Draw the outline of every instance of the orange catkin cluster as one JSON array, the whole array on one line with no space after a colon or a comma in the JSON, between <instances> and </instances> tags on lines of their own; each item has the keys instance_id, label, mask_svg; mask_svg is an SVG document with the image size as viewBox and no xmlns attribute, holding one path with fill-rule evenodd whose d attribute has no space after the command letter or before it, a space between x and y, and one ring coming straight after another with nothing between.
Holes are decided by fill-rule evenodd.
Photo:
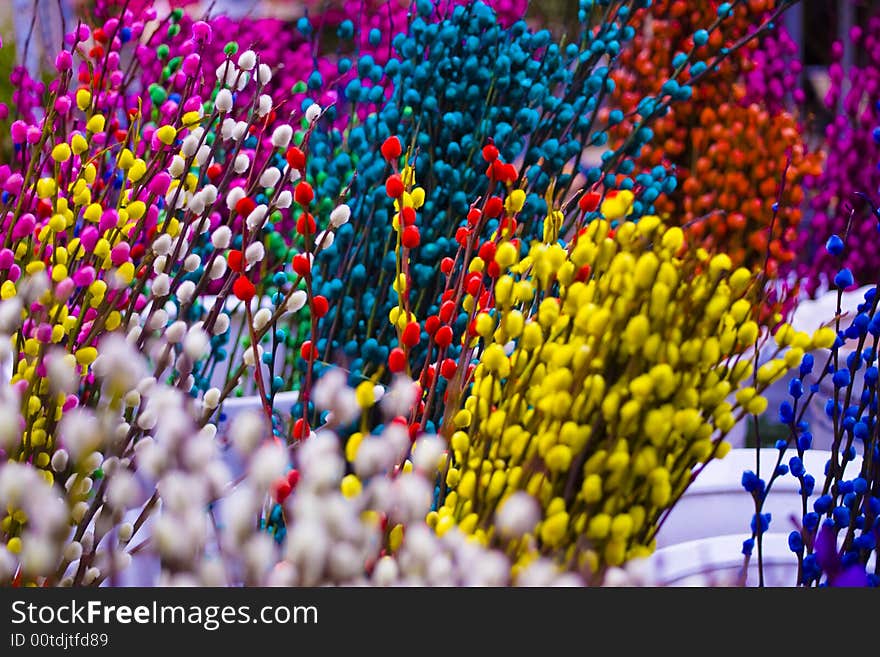
<instances>
[{"instance_id":1,"label":"orange catkin cluster","mask_svg":"<svg viewBox=\"0 0 880 657\"><path fill-rule=\"evenodd\" d=\"M655 139L641 150L641 164L649 168L660 164L675 165L679 185L675 192L656 201L656 211L668 221L677 221L708 249L727 252L735 264L755 268L762 267L769 247L768 275L775 276L780 268L793 260L793 238L800 219L804 176L819 174L821 155L807 152L796 118L786 111L770 112L756 104L747 103L744 77L753 67L750 54L758 45L757 39L707 73L708 79L695 86L692 101L679 104L654 124ZM720 2L691 3L680 0L659 0L650 9L653 36L625 53L616 74L616 93L625 110L633 110L644 95L660 93L659 85L675 70L675 53L688 53L694 46L691 36L696 29L711 27L718 14ZM722 44L748 36L748 29L771 9L773 2L756 0L735 6L733 19L710 31L707 43L696 50L697 59L710 67ZM768 231L777 199L781 205L771 238ZM783 194L778 193L788 158L792 158ZM685 68L678 77L681 84L690 81L692 68Z\"/></svg>"}]
</instances>

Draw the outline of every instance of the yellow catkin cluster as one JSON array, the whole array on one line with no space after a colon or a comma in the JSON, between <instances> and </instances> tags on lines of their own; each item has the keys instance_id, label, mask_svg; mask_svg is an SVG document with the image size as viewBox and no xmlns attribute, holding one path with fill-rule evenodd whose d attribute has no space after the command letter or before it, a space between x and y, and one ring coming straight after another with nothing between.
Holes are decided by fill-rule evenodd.
<instances>
[{"instance_id":1,"label":"yellow catkin cluster","mask_svg":"<svg viewBox=\"0 0 880 657\"><path fill-rule=\"evenodd\" d=\"M759 342L759 327L752 318L757 294L750 271L732 268L729 257L685 249L682 230L664 227L657 217L645 217L637 223L625 222L614 232L606 220L590 223L567 248L557 243L535 243L521 262L507 246L496 250L502 273L494 288L495 311L489 331L484 331L471 389L448 429L451 457L443 486L447 496L427 520L440 534L455 525L487 544L501 540L493 526L496 511L512 492L524 490L538 500L543 512L540 522L522 537L504 543L520 569L539 554L551 554L563 565L592 573L652 551L657 522L689 484L694 467L730 451L724 436L745 413L762 413L767 405L760 391L783 375L817 339L783 332L800 346L762 366L755 377L752 358L742 355Z\"/></svg>"}]
</instances>

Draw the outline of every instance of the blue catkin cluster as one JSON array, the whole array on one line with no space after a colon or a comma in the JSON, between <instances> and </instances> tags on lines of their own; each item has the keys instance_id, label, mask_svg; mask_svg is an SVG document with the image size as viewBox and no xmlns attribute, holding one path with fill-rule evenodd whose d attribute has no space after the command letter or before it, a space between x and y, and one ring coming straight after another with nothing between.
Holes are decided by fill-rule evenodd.
<instances>
[{"instance_id":1,"label":"blue catkin cluster","mask_svg":"<svg viewBox=\"0 0 880 657\"><path fill-rule=\"evenodd\" d=\"M437 312L445 278L439 273L439 261L456 253L458 246L454 236L471 206L487 193L489 183L479 151L490 139L499 148L503 161L515 163L527 198L519 218L524 249L532 238L540 237L547 206L544 195L555 179L555 204L584 188L633 190L633 218L652 211L656 198L675 189L675 177L663 167L637 173L635 160L653 136L649 121L666 113L670 103L689 99L693 89L672 79L661 96L645 98L638 107L641 118L629 138L617 149L607 148L609 128L623 121L622 111L611 111L604 123L598 117L615 87L611 75L621 49L627 48L640 26L634 13L651 1L621 2L581 0L578 29L559 44L547 30L533 30L524 20L502 27L491 8L479 1L444 12L443 3L417 2L407 31L392 37L393 55L381 65L369 53L340 59L339 74L356 73L339 91L339 103L328 116L340 116L343 109L353 118L347 128L316 131L310 136L308 171L318 199L346 197L352 207L352 221L341 229L333 246L318 256L315 290L330 300L330 311L320 324L319 353L333 353L352 373L353 384L382 366L398 340L386 317L398 300L391 289L396 266L391 221L395 211L383 188L390 171L378 148L388 136L399 136L416 171L416 183L425 189L427 199L416 218L422 243L410 253L410 271L414 289L410 303L419 321ZM468 319L463 314L453 326L460 336ZM486 225L487 234L497 228L497 220ZM354 35L350 29L337 35L343 39ZM425 356L416 352L412 362L422 362ZM447 356L457 357L455 342Z\"/></svg>"},{"instance_id":2,"label":"blue catkin cluster","mask_svg":"<svg viewBox=\"0 0 880 657\"><path fill-rule=\"evenodd\" d=\"M868 289L853 318L836 322L838 336L828 356L804 355L797 374L789 380L788 397L779 407L779 419L790 431L788 439L777 441L778 458L769 480L765 481L749 470L742 475L742 486L754 499L756 512L751 521L751 536L744 542L743 553L751 555L757 538L768 530L770 515L760 513L777 477L791 475L799 481L805 512L801 519L801 529L790 532L787 544L798 560L801 585L849 585L862 582L874 587L880 586L880 568L876 567L880 537L880 422L878 345L880 341L880 313L878 309L878 289L877 285ZM832 453L822 473L810 474L805 468L804 453L811 448L813 437L803 411L825 380L830 380L834 392L825 402L825 413L834 425ZM834 234L826 242L826 250L831 256L842 257L845 251L845 238ZM835 284L841 291L853 284L852 273L843 267L835 277ZM830 554L822 554L820 531L829 533ZM834 540L840 547L834 551Z\"/></svg>"}]
</instances>

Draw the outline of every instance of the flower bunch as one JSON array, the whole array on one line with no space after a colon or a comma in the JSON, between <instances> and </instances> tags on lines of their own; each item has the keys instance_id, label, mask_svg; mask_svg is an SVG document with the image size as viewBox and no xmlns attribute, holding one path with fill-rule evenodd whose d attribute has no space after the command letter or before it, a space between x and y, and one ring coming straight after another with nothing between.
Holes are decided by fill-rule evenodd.
<instances>
[{"instance_id":1,"label":"flower bunch","mask_svg":"<svg viewBox=\"0 0 880 657\"><path fill-rule=\"evenodd\" d=\"M605 220L593 222L566 246L552 241L533 245L524 259L507 259L509 249L499 247L495 254L503 272L492 288L490 309L474 310L476 333L471 344L476 366L468 373L473 382L459 411L449 407L450 460L444 486L450 488L434 519L439 532L455 523L488 542L500 541L518 562L524 565L538 554L553 555L558 561L600 577L603 569L651 552L657 527L703 465L730 449L722 439L744 413L762 413L767 403L760 391L784 375L797 351L764 363L750 385L751 361L742 356L759 342L760 332L754 316L758 293L749 269L732 267L730 257L683 249L684 235L679 228L664 228L656 217L644 217L638 224L624 223L613 231ZM520 535L503 537L503 527L488 524L496 507L503 511L512 491L528 491L542 513L516 514ZM604 209L610 218L618 215L612 208ZM806 347L812 339L800 336Z\"/></svg>"},{"instance_id":2,"label":"flower bunch","mask_svg":"<svg viewBox=\"0 0 880 657\"><path fill-rule=\"evenodd\" d=\"M777 442L778 455L766 480L750 470L743 475L742 484L754 499L755 511L751 524L752 535L745 543L743 551L750 556L757 540L758 548L771 520L770 514L763 511L774 484L780 477L793 476L799 481L803 512L799 526L790 533L788 543L798 562L798 585L880 586L880 563L877 559L877 546L880 539L880 497L878 491L880 448L878 441L878 341L880 337L880 317L877 313L878 298L876 283L869 288L854 317L848 319L840 309L844 290L853 285L853 272L840 264L846 261L846 242L854 236L847 231L842 236L833 235L826 241L825 252L840 266L832 282L837 291L837 312L820 331L825 334L820 355L804 354L788 386L788 398L779 406L779 421L788 428L788 437ZM823 388L834 390L825 401L825 412L832 425L830 456L823 473L808 473L804 463L804 453L812 447L813 435L805 412L815 396L823 392ZM790 345L791 331L776 334L780 345Z\"/></svg>"},{"instance_id":3,"label":"flower bunch","mask_svg":"<svg viewBox=\"0 0 880 657\"><path fill-rule=\"evenodd\" d=\"M798 62L785 66L791 43L781 28L775 27L758 41L751 41L735 55L717 65L711 60L726 49L725 40L747 39L755 20L773 21L780 10L765 2L713 2L692 6L679 1L654 3L651 9L653 32L650 39L644 38L616 74L624 112L635 107L640 94L662 90L662 78L672 71L681 71L683 79L705 77L689 102L678 104L654 126L656 139L642 150L642 166L673 166L682 183L675 191L657 201L657 211L684 226L689 234L709 249L724 252L738 265L764 270L767 251L771 256L765 266L774 277L779 269L789 269L794 256L794 242L804 199L803 180L818 173L821 155L808 152L798 121L783 107L787 96L800 97L796 88ZM773 203L781 205L770 236L768 231ZM783 72L753 58L766 58L774 52L773 65L785 68ZM713 30L696 30L714 19L718 27ZM688 53L700 53L699 61L687 63Z\"/></svg>"},{"instance_id":4,"label":"flower bunch","mask_svg":"<svg viewBox=\"0 0 880 657\"><path fill-rule=\"evenodd\" d=\"M297 23L295 72L310 69L305 82L279 79L283 48L263 56L177 10L161 20L127 11L69 34L39 107L10 125L14 156L0 170L0 360L9 362L11 381L0 389L0 498L7 513L0 526L0 581L28 584L96 584L118 581L133 558L155 557L163 583L284 584L365 583L575 583L600 576L604 568L649 550L655 530L699 466L727 449L722 437L742 414L763 411L762 389L781 375L788 360L773 359L747 387L748 353L761 339L756 307L764 286L727 257L685 247L685 234L653 216L654 203L677 184L664 165L637 174L637 162L654 135L649 124L692 96L698 73L684 83L673 70L661 90L639 100L628 134L596 163L583 163L585 148L605 145L618 117L602 110L614 90L611 63L644 26L644 2L579 3L578 41L562 45L521 21L503 22L481 1L449 8L419 0L400 33L367 41L386 53L318 56L318 31L308 18ZM222 431L224 401L254 391L258 411L239 415ZM714 36L728 16L722 14L705 32L731 49L709 60L716 65L749 41ZM361 41L364 33L343 19L336 29L342 42ZM290 409L276 395L292 391L299 397ZM698 65L696 50L682 60L685 67Z\"/></svg>"},{"instance_id":5,"label":"flower bunch","mask_svg":"<svg viewBox=\"0 0 880 657\"><path fill-rule=\"evenodd\" d=\"M338 439L328 430L293 449L277 443L260 412L244 413L235 419L230 430L230 449L221 449L214 424L204 422L205 401L193 399L178 388L146 376L151 365L139 350L120 336L105 336L94 370L103 394L102 403L73 410L61 420L49 471L23 457L18 430L20 394L15 386L0 387L0 417L4 418L0 447L8 457L0 464L0 499L5 513L0 522L0 583L17 585L93 586L139 581L157 585L492 585L512 583L510 565L505 554L469 542L457 531L439 537L423 523L432 501L431 473L436 472L442 445L437 437L425 436L415 443L408 467L394 480L378 476L362 487L348 474ZM353 464L363 478L385 459L410 444L408 435L392 425L371 443L372 451ZM522 585L580 584L577 576L561 574L546 563L537 563L517 579ZM19 308L14 299L0 302L0 329L6 339L18 320ZM335 407L344 406L345 384L324 388L321 399ZM59 382L76 380L75 366L61 359L52 369ZM403 522L408 526L406 540L402 545Z\"/></svg>"},{"instance_id":6,"label":"flower bunch","mask_svg":"<svg viewBox=\"0 0 880 657\"><path fill-rule=\"evenodd\" d=\"M834 117L825 129L823 146L828 156L821 174L812 181L811 188L816 193L810 201L812 212L809 232L803 232L798 238L798 249L803 255L797 266L798 277L803 280L807 293L813 296L833 287L833 279L840 266L838 259L821 248L821 243L810 240L810 235L826 236L832 234L843 235L846 230L860 246L846 250L844 263L853 273L856 283L867 284L873 282L879 261L876 244L875 219L858 195L862 193L873 193L880 185L880 171L867 163L880 161L880 131L876 127L880 121L880 103L877 99L880 88L880 43L875 36L880 26L880 14L875 13L868 18L864 27L856 26L850 30L850 43L836 42L832 50L834 61L829 69L830 86L824 101ZM857 52L864 57L845 69L842 60L846 48ZM847 229L852 207L858 209Z\"/></svg>"},{"instance_id":7,"label":"flower bunch","mask_svg":"<svg viewBox=\"0 0 880 657\"><path fill-rule=\"evenodd\" d=\"M690 83L678 83L643 99L624 144L605 148L618 111L602 114L614 90L613 65L618 55L631 46L636 35L647 30L643 13L615 1L604 8L590 2L581 2L577 38L561 47L546 30L532 31L523 21L502 27L490 9L477 1L442 18L420 9L407 31L394 37L394 55L384 67L367 55L356 61L358 76L346 85L339 102L356 105L378 99L378 81L385 75L394 89L389 101L338 140L334 133L313 136L306 175L321 197L333 197L350 181L351 229L358 235L319 255L315 283L330 303L329 313L319 324L318 352L327 360L344 359L355 376L372 377L397 347L381 320L398 306L396 252L393 232L387 228L395 219L387 206L386 184L392 164L405 157L420 190L415 225L409 227L408 287L418 292L410 301L409 311L415 316L424 342L423 318L439 314L446 281L435 274L439 264L458 258L476 221L468 218L471 199L488 199L503 189L520 188L524 195L516 231L526 242L541 235L542 221L551 205L574 202L586 195L594 218L606 189L633 193L632 218L650 211L659 196L675 189L676 181L662 165L640 174L635 160L654 136L650 124L693 93ZM493 200L491 214L478 224L483 233L497 229L500 215ZM400 151L390 157L376 146L396 136ZM586 162L585 153L590 146L604 149L599 162ZM488 159L480 157L486 145L498 154ZM572 225L559 226L559 235L568 235ZM491 168L486 172L473 166L478 162ZM361 308L371 309L364 321Z\"/></svg>"}]
</instances>

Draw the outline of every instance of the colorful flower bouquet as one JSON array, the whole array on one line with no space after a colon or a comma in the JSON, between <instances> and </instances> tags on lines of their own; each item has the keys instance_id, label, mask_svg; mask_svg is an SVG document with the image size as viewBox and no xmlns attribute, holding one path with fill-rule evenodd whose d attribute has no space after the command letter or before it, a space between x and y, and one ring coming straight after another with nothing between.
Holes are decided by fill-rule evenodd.
<instances>
[{"instance_id":1,"label":"colorful flower bouquet","mask_svg":"<svg viewBox=\"0 0 880 657\"><path fill-rule=\"evenodd\" d=\"M135 570L161 585L574 585L602 583L610 569L650 553L666 516L707 464L730 450L724 436L746 416L764 413L766 389L837 338L833 329L798 334L766 307L779 273L766 257L760 267L682 228L669 198L681 186L670 160L646 161L658 147L654 130L678 110L691 116L704 74L762 38L789 2L744 14L744 2L725 3L688 38L713 44L712 54L693 47L631 106L616 107L617 63L650 37L649 2L579 2L578 24L566 40L530 26L505 2L503 18L485 3L417 1L409 7L366 8L362 22L316 9L289 26L261 19L245 20L99 5L100 25L78 24L65 41L45 89L19 74L19 95L9 118L10 156L0 167L3 243L0 252L0 358L9 373L0 395L0 584L87 586L126 584ZM799 200L779 185L758 190L768 236Z\"/></svg>"}]
</instances>

